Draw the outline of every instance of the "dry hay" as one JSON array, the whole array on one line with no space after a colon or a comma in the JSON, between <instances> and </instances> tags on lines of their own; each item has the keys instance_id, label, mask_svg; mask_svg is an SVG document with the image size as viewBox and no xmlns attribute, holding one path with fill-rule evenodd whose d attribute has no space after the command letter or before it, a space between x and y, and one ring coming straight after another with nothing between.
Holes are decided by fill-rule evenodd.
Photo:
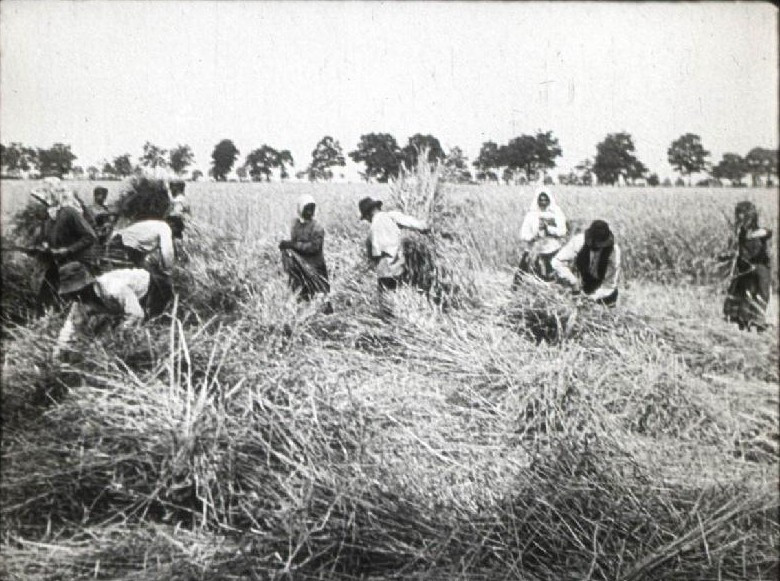
<instances>
[{"instance_id":1,"label":"dry hay","mask_svg":"<svg viewBox=\"0 0 780 581\"><path fill-rule=\"evenodd\" d=\"M165 180L144 176L133 176L124 183L115 203L119 216L130 222L153 219L164 219L170 211L171 201Z\"/></svg>"}]
</instances>

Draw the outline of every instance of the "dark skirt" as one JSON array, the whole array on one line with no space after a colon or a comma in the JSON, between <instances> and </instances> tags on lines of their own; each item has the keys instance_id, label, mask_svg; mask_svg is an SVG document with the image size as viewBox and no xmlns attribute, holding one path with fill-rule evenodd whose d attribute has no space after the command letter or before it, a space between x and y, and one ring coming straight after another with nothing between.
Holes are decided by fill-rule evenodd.
<instances>
[{"instance_id":1,"label":"dark skirt","mask_svg":"<svg viewBox=\"0 0 780 581\"><path fill-rule=\"evenodd\" d=\"M740 329L749 329L752 325L762 330L766 325L766 312L770 296L770 284L771 278L770 269L767 265L761 264L750 265L743 263L738 267L738 273L732 278L724 305L724 316L728 321L737 323Z\"/></svg>"}]
</instances>

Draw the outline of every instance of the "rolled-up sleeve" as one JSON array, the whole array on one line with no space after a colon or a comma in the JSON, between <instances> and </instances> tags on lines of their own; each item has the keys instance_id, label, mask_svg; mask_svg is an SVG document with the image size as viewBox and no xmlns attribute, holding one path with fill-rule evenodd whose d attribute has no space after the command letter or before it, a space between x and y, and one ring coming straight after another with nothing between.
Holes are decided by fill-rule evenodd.
<instances>
[{"instance_id":1,"label":"rolled-up sleeve","mask_svg":"<svg viewBox=\"0 0 780 581\"><path fill-rule=\"evenodd\" d=\"M577 286L579 281L568 265L575 260L578 253L582 248L584 244L584 235L581 234L574 237L558 251L551 261L551 266L559 277L573 286Z\"/></svg>"}]
</instances>

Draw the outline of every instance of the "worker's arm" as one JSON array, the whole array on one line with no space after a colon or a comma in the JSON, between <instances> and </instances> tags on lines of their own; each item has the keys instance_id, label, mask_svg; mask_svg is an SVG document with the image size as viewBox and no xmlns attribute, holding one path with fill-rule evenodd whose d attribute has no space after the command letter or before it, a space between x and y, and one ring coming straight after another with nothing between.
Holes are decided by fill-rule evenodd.
<instances>
[{"instance_id":1,"label":"worker's arm","mask_svg":"<svg viewBox=\"0 0 780 581\"><path fill-rule=\"evenodd\" d=\"M568 265L575 260L578 253L584 244L584 235L581 234L574 237L565 245L561 248L551 261L551 265L558 277L575 288L579 286L579 281Z\"/></svg>"},{"instance_id":2,"label":"worker's arm","mask_svg":"<svg viewBox=\"0 0 780 581\"><path fill-rule=\"evenodd\" d=\"M73 243L67 246L56 249L52 249L54 255L65 258L70 257L92 246L97 240L97 236L95 232L82 215L76 210L72 208L66 208L60 211L66 212L67 227L78 234L78 239Z\"/></svg>"},{"instance_id":3,"label":"worker's arm","mask_svg":"<svg viewBox=\"0 0 780 581\"><path fill-rule=\"evenodd\" d=\"M322 252L324 244L324 238L325 234L324 229L318 222L313 228L311 237L307 240L300 240L292 239L292 248L299 253L305 255L313 255Z\"/></svg>"},{"instance_id":4,"label":"worker's arm","mask_svg":"<svg viewBox=\"0 0 780 581\"><path fill-rule=\"evenodd\" d=\"M161 260L161 266L166 273L170 273L173 267L174 261L174 247L172 233L166 223L166 228L160 233L159 240L159 248Z\"/></svg>"}]
</instances>

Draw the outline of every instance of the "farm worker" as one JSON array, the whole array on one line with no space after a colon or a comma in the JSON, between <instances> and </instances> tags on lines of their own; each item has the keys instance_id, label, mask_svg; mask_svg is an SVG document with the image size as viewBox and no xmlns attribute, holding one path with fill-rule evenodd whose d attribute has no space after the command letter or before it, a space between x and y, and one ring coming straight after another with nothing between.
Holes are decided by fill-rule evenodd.
<instances>
[{"instance_id":1,"label":"farm worker","mask_svg":"<svg viewBox=\"0 0 780 581\"><path fill-rule=\"evenodd\" d=\"M106 204L106 200L108 195L108 189L102 186L96 186L93 191L93 203L84 207L84 212L85 218L89 221L96 233L101 244L105 244L109 237L117 214L110 209Z\"/></svg>"},{"instance_id":2,"label":"farm worker","mask_svg":"<svg viewBox=\"0 0 780 581\"><path fill-rule=\"evenodd\" d=\"M599 303L611 306L616 303L618 295L618 282L621 266L621 253L607 222L595 219L583 234L577 234L565 245L557 253L551 260L552 267L559 277L577 291L581 290L587 298ZM567 264L572 262L577 274L575 275Z\"/></svg>"},{"instance_id":3,"label":"farm worker","mask_svg":"<svg viewBox=\"0 0 780 581\"><path fill-rule=\"evenodd\" d=\"M82 214L82 207L72 191L62 185L57 178L46 178L44 187L32 191L33 196L45 205L47 210L47 218L44 223L37 242L42 250L40 254L40 267L36 276L38 284L37 302L41 311L46 307L58 304L57 290L59 285L59 266L71 261L79 261L93 269L95 265L97 235Z\"/></svg>"},{"instance_id":4,"label":"farm worker","mask_svg":"<svg viewBox=\"0 0 780 581\"><path fill-rule=\"evenodd\" d=\"M737 203L735 210L735 227L738 247L730 284L724 306L724 314L727 320L738 324L739 328L749 330L753 326L760 332L766 328L766 312L770 296L770 263L768 242L772 235L772 231L758 226L758 212L754 204L748 201Z\"/></svg>"},{"instance_id":5,"label":"farm worker","mask_svg":"<svg viewBox=\"0 0 780 581\"><path fill-rule=\"evenodd\" d=\"M383 313L388 315L392 315L392 298L389 292L395 290L406 272L406 267L401 245L401 228L410 229L423 233L428 232L428 227L425 222L397 211L382 211L382 202L366 196L358 202L361 218L371 223L371 229L368 242L369 250L369 257L376 266L377 277L380 294L380 303Z\"/></svg>"},{"instance_id":6,"label":"farm worker","mask_svg":"<svg viewBox=\"0 0 780 581\"><path fill-rule=\"evenodd\" d=\"M171 228L174 238L181 239L185 226L185 219L186 215L190 214L190 207L185 195L185 181L178 179L169 181L169 190L171 197L171 208L166 220Z\"/></svg>"},{"instance_id":7,"label":"farm worker","mask_svg":"<svg viewBox=\"0 0 780 581\"><path fill-rule=\"evenodd\" d=\"M149 272L154 295L163 306L173 297L172 271L175 258L172 229L165 220L142 220L115 232L108 246L108 256L121 264L143 268Z\"/></svg>"},{"instance_id":8,"label":"farm worker","mask_svg":"<svg viewBox=\"0 0 780 581\"><path fill-rule=\"evenodd\" d=\"M330 289L328 274L323 251L325 231L322 225L314 219L316 205L312 196L307 194L300 197L297 203L297 218L292 222L289 240L284 240L279 243L284 269L288 273L290 286L296 292L300 291L299 295L301 299L308 301L317 293L328 293Z\"/></svg>"},{"instance_id":9,"label":"farm worker","mask_svg":"<svg viewBox=\"0 0 780 581\"><path fill-rule=\"evenodd\" d=\"M545 280L551 280L553 275L550 261L555 254L563 246L563 238L567 235L566 217L553 196L546 188L538 189L521 225L520 237L522 242L526 244L519 267L520 272L533 273Z\"/></svg>"},{"instance_id":10,"label":"farm worker","mask_svg":"<svg viewBox=\"0 0 780 581\"><path fill-rule=\"evenodd\" d=\"M115 270L102 274L96 278L80 263L72 262L62 269L59 293L65 299L73 301L64 324L59 334L53 356L57 359L63 350L71 344L77 334L83 330L91 317L98 315L108 315L122 318L122 326L128 327L142 322L147 314L151 315L156 312L161 312L164 306L153 302L159 298L154 295L150 274L145 270L136 268Z\"/></svg>"}]
</instances>

